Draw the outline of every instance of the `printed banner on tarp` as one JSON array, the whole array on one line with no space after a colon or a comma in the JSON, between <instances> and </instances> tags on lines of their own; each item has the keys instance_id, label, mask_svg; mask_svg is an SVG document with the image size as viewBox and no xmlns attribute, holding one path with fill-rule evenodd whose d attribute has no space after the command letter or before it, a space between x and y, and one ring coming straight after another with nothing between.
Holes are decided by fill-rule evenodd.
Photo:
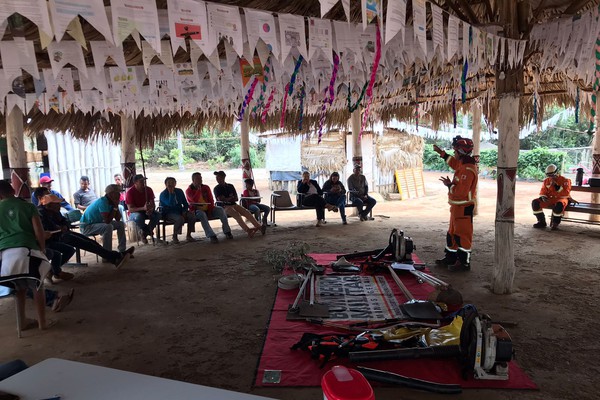
<instances>
[{"instance_id":1,"label":"printed banner on tarp","mask_svg":"<svg viewBox=\"0 0 600 400\"><path fill-rule=\"evenodd\" d=\"M399 318L403 315L399 304L386 280L385 276L336 276L327 275L316 277L315 297L318 303L329 305L329 320L378 320Z\"/></svg>"}]
</instances>

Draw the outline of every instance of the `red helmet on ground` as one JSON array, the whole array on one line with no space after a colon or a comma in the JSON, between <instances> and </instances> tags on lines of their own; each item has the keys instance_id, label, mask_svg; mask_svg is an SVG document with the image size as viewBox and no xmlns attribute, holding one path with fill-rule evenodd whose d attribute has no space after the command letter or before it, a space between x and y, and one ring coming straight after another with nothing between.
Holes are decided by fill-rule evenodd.
<instances>
[{"instance_id":1,"label":"red helmet on ground","mask_svg":"<svg viewBox=\"0 0 600 400\"><path fill-rule=\"evenodd\" d=\"M461 136L457 136L455 137L454 137L452 142L452 146L459 154L464 155L469 155L472 153L474 145L472 140L468 138L462 138Z\"/></svg>"}]
</instances>

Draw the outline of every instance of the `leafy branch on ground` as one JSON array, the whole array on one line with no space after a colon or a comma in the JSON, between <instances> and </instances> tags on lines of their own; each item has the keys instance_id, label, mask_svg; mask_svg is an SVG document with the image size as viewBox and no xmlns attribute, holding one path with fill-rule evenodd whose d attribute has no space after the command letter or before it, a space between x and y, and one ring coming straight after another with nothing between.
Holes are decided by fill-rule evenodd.
<instances>
[{"instance_id":1,"label":"leafy branch on ground","mask_svg":"<svg viewBox=\"0 0 600 400\"><path fill-rule=\"evenodd\" d=\"M314 259L308 256L307 253L310 248L308 244L304 242L290 242L286 247L282 248L268 250L264 256L264 261L270 265L275 271L282 272L285 268L290 268L295 272L306 267L310 267L315 265Z\"/></svg>"}]
</instances>

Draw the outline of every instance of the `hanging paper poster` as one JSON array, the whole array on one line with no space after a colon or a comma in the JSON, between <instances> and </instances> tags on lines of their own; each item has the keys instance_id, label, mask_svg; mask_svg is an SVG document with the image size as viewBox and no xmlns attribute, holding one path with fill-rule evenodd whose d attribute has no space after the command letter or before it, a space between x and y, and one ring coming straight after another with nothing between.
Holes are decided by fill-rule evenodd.
<instances>
[{"instance_id":1,"label":"hanging paper poster","mask_svg":"<svg viewBox=\"0 0 600 400\"><path fill-rule=\"evenodd\" d=\"M170 27L169 23L168 10L164 9L158 9L157 11L159 26L159 34L161 39L165 37L166 36L170 35ZM176 48L173 50L176 51Z\"/></svg>"},{"instance_id":2,"label":"hanging paper poster","mask_svg":"<svg viewBox=\"0 0 600 400\"><path fill-rule=\"evenodd\" d=\"M127 68L122 48L114 45L108 42L98 41L90 41L91 48L96 71L101 71L108 57L110 57L120 68L124 70Z\"/></svg>"},{"instance_id":3,"label":"hanging paper poster","mask_svg":"<svg viewBox=\"0 0 600 400\"><path fill-rule=\"evenodd\" d=\"M259 39L262 39L276 58L279 58L280 54L280 50L274 16L271 13L259 11L251 9L244 9L248 40L250 51L253 53Z\"/></svg>"},{"instance_id":4,"label":"hanging paper poster","mask_svg":"<svg viewBox=\"0 0 600 400\"><path fill-rule=\"evenodd\" d=\"M372 64L373 60L373 55L375 54L376 48L375 42L376 40L376 29L375 25L370 25L364 31L359 28L355 34L357 35L358 45L357 53L359 57L364 57L364 62L368 65Z\"/></svg>"},{"instance_id":5,"label":"hanging paper poster","mask_svg":"<svg viewBox=\"0 0 600 400\"><path fill-rule=\"evenodd\" d=\"M46 0L31 0L27 1L19 0L3 0L0 9L0 21L4 21L13 14L17 13L25 17L35 24L41 32L45 33L50 40L53 36L53 32L48 11Z\"/></svg>"},{"instance_id":6,"label":"hanging paper poster","mask_svg":"<svg viewBox=\"0 0 600 400\"><path fill-rule=\"evenodd\" d=\"M426 32L426 17L425 0L413 0L413 14L414 36L421 49L425 55L427 55Z\"/></svg>"},{"instance_id":7,"label":"hanging paper poster","mask_svg":"<svg viewBox=\"0 0 600 400\"><path fill-rule=\"evenodd\" d=\"M163 93L174 91L175 87L175 83L174 79L173 70L167 66L161 65L151 65L148 69L148 75L150 95L156 96L161 90Z\"/></svg>"},{"instance_id":8,"label":"hanging paper poster","mask_svg":"<svg viewBox=\"0 0 600 400\"><path fill-rule=\"evenodd\" d=\"M366 29L367 25L373 21L377 17L379 13L379 0L361 0L362 11L363 29Z\"/></svg>"},{"instance_id":9,"label":"hanging paper poster","mask_svg":"<svg viewBox=\"0 0 600 400\"><path fill-rule=\"evenodd\" d=\"M281 61L284 62L292 48L296 48L305 59L307 58L307 51L304 18L302 17L289 14L279 14L278 16L280 32L281 54Z\"/></svg>"},{"instance_id":10,"label":"hanging paper poster","mask_svg":"<svg viewBox=\"0 0 600 400\"><path fill-rule=\"evenodd\" d=\"M45 97L45 108L48 112L53 111L57 113L63 113L62 97L60 93L58 92L53 93L55 94L51 94L47 93Z\"/></svg>"},{"instance_id":11,"label":"hanging paper poster","mask_svg":"<svg viewBox=\"0 0 600 400\"><path fill-rule=\"evenodd\" d=\"M136 75L136 71L134 67L129 67L124 71L117 67L110 67L109 70L111 84L112 86L113 94L122 93L132 94L134 95L139 92L139 88L138 81Z\"/></svg>"},{"instance_id":12,"label":"hanging paper poster","mask_svg":"<svg viewBox=\"0 0 600 400\"><path fill-rule=\"evenodd\" d=\"M261 83L264 81L263 68L260 61L259 57L253 57L253 64L251 64L244 58L240 58L239 65L240 63L240 69L243 87L246 87L251 78L256 75Z\"/></svg>"},{"instance_id":13,"label":"hanging paper poster","mask_svg":"<svg viewBox=\"0 0 600 400\"><path fill-rule=\"evenodd\" d=\"M321 19L328 12L329 12L334 5L339 1L337 0L319 0L320 4L320 13Z\"/></svg>"},{"instance_id":14,"label":"hanging paper poster","mask_svg":"<svg viewBox=\"0 0 600 400\"><path fill-rule=\"evenodd\" d=\"M442 13L442 9L431 3L430 3L432 14L432 39L434 50L434 52L439 48L442 53L444 48L444 30Z\"/></svg>"},{"instance_id":15,"label":"hanging paper poster","mask_svg":"<svg viewBox=\"0 0 600 400\"><path fill-rule=\"evenodd\" d=\"M112 18L112 25L116 42L118 46L134 31L140 33L156 52L160 52L160 34L156 4L155 0L111 0Z\"/></svg>"},{"instance_id":16,"label":"hanging paper poster","mask_svg":"<svg viewBox=\"0 0 600 400\"><path fill-rule=\"evenodd\" d=\"M463 61L465 61L469 59L470 53L469 32L470 25L463 21L462 20L463 32L462 43Z\"/></svg>"},{"instance_id":17,"label":"hanging paper poster","mask_svg":"<svg viewBox=\"0 0 600 400\"><path fill-rule=\"evenodd\" d=\"M406 0L397 0L393 1L389 1L387 6L387 10L385 32L385 45L390 41L399 33L401 34L402 42L404 42L404 36L406 17Z\"/></svg>"},{"instance_id":18,"label":"hanging paper poster","mask_svg":"<svg viewBox=\"0 0 600 400\"><path fill-rule=\"evenodd\" d=\"M145 72L146 71L152 60L155 57L159 58L163 64L172 68L173 64L173 57L171 52L170 43L168 40L162 40L161 43L161 54L156 53L149 43L145 42L142 42L142 59Z\"/></svg>"},{"instance_id":19,"label":"hanging paper poster","mask_svg":"<svg viewBox=\"0 0 600 400\"><path fill-rule=\"evenodd\" d=\"M317 49L321 50L324 56L329 59L331 64L333 64L331 23L329 20L313 18L309 18L308 24L309 28L309 61L313 57Z\"/></svg>"},{"instance_id":20,"label":"hanging paper poster","mask_svg":"<svg viewBox=\"0 0 600 400\"><path fill-rule=\"evenodd\" d=\"M206 53L211 53L215 47L209 46L208 27L206 4L205 2L196 0L168 0L167 5L169 20L169 33L172 44L173 53L174 55L179 47L186 49L185 40L187 38L194 42Z\"/></svg>"},{"instance_id":21,"label":"hanging paper poster","mask_svg":"<svg viewBox=\"0 0 600 400\"><path fill-rule=\"evenodd\" d=\"M51 42L48 46L48 55L54 76L56 76L63 67L68 63L76 67L80 71L82 75L87 76L87 70L81 46L76 41L64 41L59 43L55 42Z\"/></svg>"},{"instance_id":22,"label":"hanging paper poster","mask_svg":"<svg viewBox=\"0 0 600 400\"><path fill-rule=\"evenodd\" d=\"M449 62L457 52L459 47L458 41L459 41L458 35L459 25L459 19L451 15L450 14L448 21L448 46L447 59Z\"/></svg>"},{"instance_id":23,"label":"hanging paper poster","mask_svg":"<svg viewBox=\"0 0 600 400\"><path fill-rule=\"evenodd\" d=\"M16 37L11 41L0 41L0 55L2 62L4 73L7 78L12 78L22 75L22 69L26 71L34 77L34 78L39 79L39 73L35 54L33 41L27 41L23 38Z\"/></svg>"},{"instance_id":24,"label":"hanging paper poster","mask_svg":"<svg viewBox=\"0 0 600 400\"><path fill-rule=\"evenodd\" d=\"M182 98L194 98L199 92L199 80L197 75L191 63L176 63L174 66L174 75L176 86L179 87L179 91Z\"/></svg>"},{"instance_id":25,"label":"hanging paper poster","mask_svg":"<svg viewBox=\"0 0 600 400\"><path fill-rule=\"evenodd\" d=\"M52 20L56 41L60 42L68 26L78 15L82 17L99 32L103 35L105 40L112 42L113 40L111 31L105 9L103 0L71 1L73 0L49 0L49 7Z\"/></svg>"},{"instance_id":26,"label":"hanging paper poster","mask_svg":"<svg viewBox=\"0 0 600 400\"><path fill-rule=\"evenodd\" d=\"M243 51L243 46L242 25L238 7L226 6L214 3L207 3L209 33L211 45L213 44L217 45L222 39L228 42L235 50L238 55L242 57Z\"/></svg>"}]
</instances>

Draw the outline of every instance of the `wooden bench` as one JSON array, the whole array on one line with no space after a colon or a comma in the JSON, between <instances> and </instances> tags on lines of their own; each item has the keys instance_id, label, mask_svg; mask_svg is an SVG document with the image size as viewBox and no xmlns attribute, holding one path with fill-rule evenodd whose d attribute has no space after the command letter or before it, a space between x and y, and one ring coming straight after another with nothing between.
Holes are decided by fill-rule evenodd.
<instances>
[{"instance_id":1,"label":"wooden bench","mask_svg":"<svg viewBox=\"0 0 600 400\"><path fill-rule=\"evenodd\" d=\"M591 215L600 215L600 204L587 202L577 202L575 203L570 203L565 209L565 211L570 212L583 214L583 213ZM600 187L591 187L588 185L583 186L571 186L571 192L598 193L600 193ZM563 221L581 223L589 224L594 225L600 225L600 221L596 221L588 219L573 217L571 215L562 218Z\"/></svg>"},{"instance_id":2,"label":"wooden bench","mask_svg":"<svg viewBox=\"0 0 600 400\"><path fill-rule=\"evenodd\" d=\"M298 193L296 197L296 204L293 204L290 195L288 191L283 190L281 191L275 191L271 194L270 209L271 207L270 220L272 225L276 226L275 219L276 211L285 211L308 210L314 210L314 207L308 207L303 205L303 197L305 194ZM350 199L350 191L346 191L346 209L356 207ZM372 209L369 216L372 217Z\"/></svg>"}]
</instances>

